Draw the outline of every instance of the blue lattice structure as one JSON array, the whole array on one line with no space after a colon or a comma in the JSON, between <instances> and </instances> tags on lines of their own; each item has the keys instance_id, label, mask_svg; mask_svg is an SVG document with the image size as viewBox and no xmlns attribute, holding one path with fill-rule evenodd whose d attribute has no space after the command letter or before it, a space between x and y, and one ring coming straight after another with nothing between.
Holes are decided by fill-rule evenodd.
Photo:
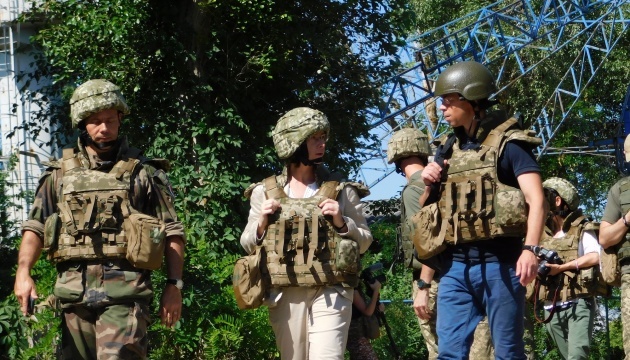
<instances>
[{"instance_id":1,"label":"blue lattice structure","mask_svg":"<svg viewBox=\"0 0 630 360\"><path fill-rule=\"evenodd\" d=\"M451 63L466 60L473 60L491 65L497 76L498 92L496 96L533 71L553 55L569 45L580 45L581 49L571 64L566 64L566 72L549 98L534 121L532 127L544 143L535 151L539 157L554 150L550 144L581 95L630 25L630 0L616 1L583 1L546 0L536 9L529 0L505 1L497 2L423 34L409 37L398 54L406 65L404 70L388 81L384 89L385 98L379 109L368 111L367 115L372 127L372 131L383 143L380 150L365 153L365 162L356 176L371 188L394 171L393 167L386 164L384 155L388 138L392 131L410 124L428 133L431 138L437 138L449 127L437 114L431 88L438 75ZM527 60L521 54L527 50Z\"/></svg>"}]
</instances>

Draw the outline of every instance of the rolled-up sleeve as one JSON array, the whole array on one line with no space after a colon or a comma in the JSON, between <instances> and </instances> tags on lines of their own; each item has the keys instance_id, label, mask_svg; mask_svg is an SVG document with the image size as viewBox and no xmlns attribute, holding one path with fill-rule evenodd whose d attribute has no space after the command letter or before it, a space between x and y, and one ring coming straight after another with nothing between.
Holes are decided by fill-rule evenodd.
<instances>
[{"instance_id":1,"label":"rolled-up sleeve","mask_svg":"<svg viewBox=\"0 0 630 360\"><path fill-rule=\"evenodd\" d=\"M348 232L339 234L343 236L355 240L359 245L361 253L364 253L369 247L373 240L371 232L367 224L367 222L363 214L363 209L364 205L361 201L357 191L354 187L347 185L340 193L338 200L344 218L348 227Z\"/></svg>"},{"instance_id":2,"label":"rolled-up sleeve","mask_svg":"<svg viewBox=\"0 0 630 360\"><path fill-rule=\"evenodd\" d=\"M248 254L252 254L255 250L258 241L257 236L257 232L258 224L261 212L261 208L265 198L263 186L262 184L255 187L252 192L250 199L250 208L247 225L241 235L240 242L242 246L247 252Z\"/></svg>"},{"instance_id":3,"label":"rolled-up sleeve","mask_svg":"<svg viewBox=\"0 0 630 360\"><path fill-rule=\"evenodd\" d=\"M44 225L47 218L51 215L56 212L56 208L57 198L55 192L55 178L52 173L56 170L49 169L41 176L37 190L36 190L33 204L29 212L28 219L22 223L22 232L27 231L33 231L42 241L44 236Z\"/></svg>"}]
</instances>

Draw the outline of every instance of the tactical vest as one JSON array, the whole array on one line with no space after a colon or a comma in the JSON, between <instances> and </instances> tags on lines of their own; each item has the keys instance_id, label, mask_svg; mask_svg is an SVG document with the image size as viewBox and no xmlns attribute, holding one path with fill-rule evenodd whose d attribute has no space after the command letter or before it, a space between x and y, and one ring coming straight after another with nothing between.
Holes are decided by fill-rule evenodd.
<instances>
[{"instance_id":1,"label":"tactical vest","mask_svg":"<svg viewBox=\"0 0 630 360\"><path fill-rule=\"evenodd\" d=\"M588 297L600 295L605 296L609 295L609 289L601 279L600 273L598 265L585 269L580 269L579 272L571 271L562 272L563 276L559 276L550 278L546 286L541 286L539 293L539 300L546 301L553 301L555 290L560 286L561 288L557 300L563 302L583 297ZM599 223L590 222L579 210L569 214L562 225L565 235L560 238L554 238L549 230L543 235L540 245L545 248L556 251L565 264L579 257L578 254L579 243L584 232L588 230L598 233L599 229Z\"/></svg>"},{"instance_id":2,"label":"tactical vest","mask_svg":"<svg viewBox=\"0 0 630 360\"><path fill-rule=\"evenodd\" d=\"M281 202L281 209L269 217L270 224L267 229L262 242L267 257L266 261L272 287L301 286L320 286L340 284L350 287L358 286L359 256L359 244L354 240L342 238L335 230L331 222L323 216L318 206L325 198L336 199L341 187L338 181L329 181L323 182L317 194L309 198L297 199L289 198L274 175L263 180L266 198L273 198Z\"/></svg>"},{"instance_id":3,"label":"tactical vest","mask_svg":"<svg viewBox=\"0 0 630 360\"><path fill-rule=\"evenodd\" d=\"M626 177L620 181L620 199L621 213L623 217L630 209L630 177ZM618 254L618 260L620 263L626 259L630 258L630 231L627 231L625 235L625 239L620 243L617 254Z\"/></svg>"},{"instance_id":4,"label":"tactical vest","mask_svg":"<svg viewBox=\"0 0 630 360\"><path fill-rule=\"evenodd\" d=\"M536 143L537 138L533 137L531 132L526 132L519 129L509 129L517 126L517 120L510 118L491 130L477 150L460 150L458 142L454 144L452 156L448 160L448 178L441 186L441 197L438 204L441 221L440 235L449 245L490 239L502 236L524 236L526 231L527 215L525 198L520 189L500 183L497 174L498 159L506 143L514 139Z\"/></svg>"},{"instance_id":5,"label":"tactical vest","mask_svg":"<svg viewBox=\"0 0 630 360\"><path fill-rule=\"evenodd\" d=\"M59 210L58 216L59 230L54 230L55 225L46 224L47 233L56 232L52 237L52 247L49 252L49 258L55 262L70 260L102 259L107 258L125 258L127 253L127 238L122 224L128 220L132 210L129 200L131 177L140 161L136 158L140 155L140 150L131 148L127 153L124 159L117 162L108 173L84 168L74 149L64 149L61 167L62 177L62 192L57 206Z\"/></svg>"},{"instance_id":6,"label":"tactical vest","mask_svg":"<svg viewBox=\"0 0 630 360\"><path fill-rule=\"evenodd\" d=\"M415 258L414 251L414 246L411 234L415 225L411 218L407 218L406 212L403 200L401 196L401 202L400 206L401 212L401 224L397 229L397 235L399 239L399 247L403 254L404 258L404 264L407 268L411 268L417 270L421 270L422 263ZM405 190L410 186L420 186L417 182L413 182L406 185L400 194L404 194ZM420 184L424 188L424 183Z\"/></svg>"}]
</instances>

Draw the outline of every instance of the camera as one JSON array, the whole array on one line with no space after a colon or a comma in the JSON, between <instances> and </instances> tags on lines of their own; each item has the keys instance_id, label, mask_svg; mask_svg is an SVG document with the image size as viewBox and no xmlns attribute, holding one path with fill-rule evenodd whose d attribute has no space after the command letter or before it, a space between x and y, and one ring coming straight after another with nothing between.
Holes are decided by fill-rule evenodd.
<instances>
[{"instance_id":1,"label":"camera","mask_svg":"<svg viewBox=\"0 0 630 360\"><path fill-rule=\"evenodd\" d=\"M537 273L540 280L545 280L548 276L551 269L545 265L548 263L551 264L563 264L563 262L556 251L543 248L540 248L537 254L536 254L540 260Z\"/></svg>"},{"instance_id":2,"label":"camera","mask_svg":"<svg viewBox=\"0 0 630 360\"><path fill-rule=\"evenodd\" d=\"M363 280L366 285L373 284L376 279L383 285L387 284L386 283L386 277L383 268L383 264L379 262L372 265L362 270L359 277Z\"/></svg>"}]
</instances>

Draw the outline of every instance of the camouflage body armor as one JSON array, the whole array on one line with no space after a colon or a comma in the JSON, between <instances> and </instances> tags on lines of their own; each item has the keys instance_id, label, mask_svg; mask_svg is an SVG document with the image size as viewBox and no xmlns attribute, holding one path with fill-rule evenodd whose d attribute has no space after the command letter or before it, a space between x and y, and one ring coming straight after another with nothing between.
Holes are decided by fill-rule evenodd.
<instances>
[{"instance_id":1,"label":"camouflage body armor","mask_svg":"<svg viewBox=\"0 0 630 360\"><path fill-rule=\"evenodd\" d=\"M620 200L621 212L622 216L627 213L630 209L630 176L621 181L620 186ZM622 240L618 246L618 260L620 264L626 260L626 259L630 259L630 230L625 235L624 240Z\"/></svg>"},{"instance_id":2,"label":"camouflage body armor","mask_svg":"<svg viewBox=\"0 0 630 360\"><path fill-rule=\"evenodd\" d=\"M320 286L340 284L351 287L358 286L359 256L359 247L356 241L339 236L330 222L324 218L318 205L326 198L336 199L343 185L336 181L323 182L317 194L309 198L299 199L289 198L275 176L263 180L266 197L277 199L281 204L281 211L270 217L270 223L262 242L267 257L266 261L272 287L301 286Z\"/></svg>"},{"instance_id":3,"label":"camouflage body armor","mask_svg":"<svg viewBox=\"0 0 630 360\"><path fill-rule=\"evenodd\" d=\"M128 221L132 210L129 200L131 177L136 167L141 161L136 158L140 155L139 149L129 149L124 160L118 161L108 173L87 169L81 165L81 161L74 152L74 149L64 149L61 168L62 176L62 190L58 205L59 213L49 217L45 225L45 247L50 248L48 257L55 263L70 260L78 260L112 258L125 258L127 253L127 238L123 224Z\"/></svg>"},{"instance_id":4,"label":"camouflage body armor","mask_svg":"<svg viewBox=\"0 0 630 360\"><path fill-rule=\"evenodd\" d=\"M525 141L537 145L540 139L534 137L533 133L516 128L517 122L513 117L489 131L478 150L460 150L457 142L453 148L453 155L449 158L448 179L441 185L442 195L438 204L441 220L440 237L450 244L455 244L490 239L501 236L524 236L526 231L527 215L525 198L520 189L500 183L497 176L498 159L506 143L513 140ZM492 126L488 123L481 123L479 132L484 133Z\"/></svg>"},{"instance_id":5,"label":"camouflage body armor","mask_svg":"<svg viewBox=\"0 0 630 360\"><path fill-rule=\"evenodd\" d=\"M585 269L580 269L579 272L563 272L564 276L560 276L550 277L547 285L540 288L538 298L542 301L552 301L557 288L561 286L559 297L555 300L564 302L584 297L590 297L600 295L605 296L609 296L609 289L601 279L598 265ZM582 237L584 231L595 231L597 234L599 230L599 223L592 222L583 215L581 210L577 210L567 216L562 226L565 235L560 238L554 238L548 228L541 240L540 246L551 250L555 250L564 263L572 261L578 257L578 253L579 243Z\"/></svg>"}]
</instances>

